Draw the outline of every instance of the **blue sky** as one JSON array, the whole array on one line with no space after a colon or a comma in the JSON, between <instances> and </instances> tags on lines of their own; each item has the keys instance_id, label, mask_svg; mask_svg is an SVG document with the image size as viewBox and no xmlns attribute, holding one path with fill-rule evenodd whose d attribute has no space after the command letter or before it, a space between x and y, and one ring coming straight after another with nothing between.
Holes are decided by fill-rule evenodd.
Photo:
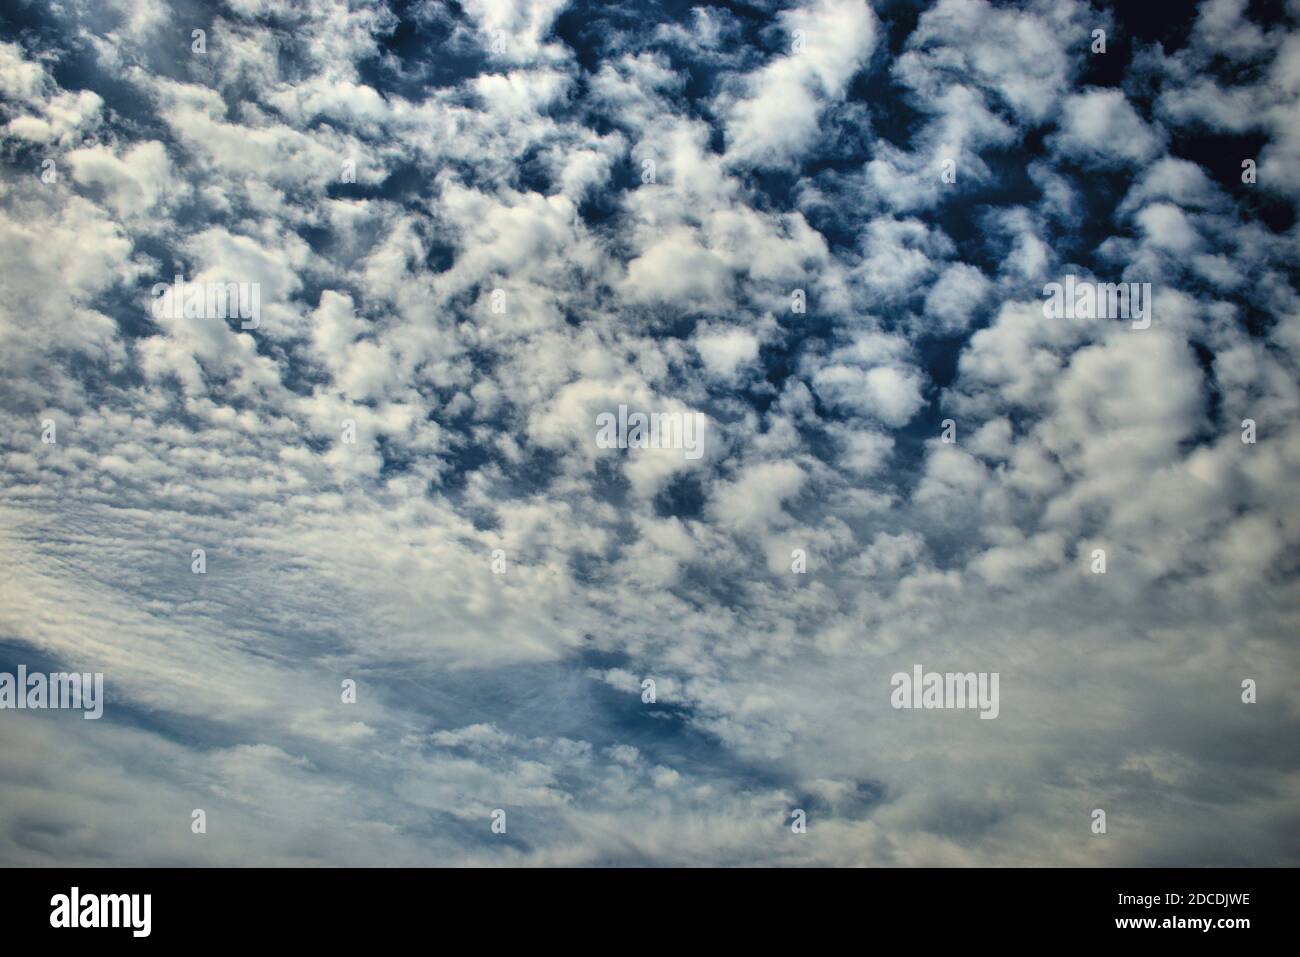
<instances>
[{"instance_id":1,"label":"blue sky","mask_svg":"<svg viewBox=\"0 0 1300 957\"><path fill-rule=\"evenodd\" d=\"M66 0L11 4L0 16L0 667L104 673L104 718L50 711L0 712L0 863L124 865L1295 865L1300 762L1296 666L1300 348L1295 205L1300 196L1300 4L1211 0L1127 11L1072 0L677 4L613 3ZM892 708L891 675L925 670L1000 674L999 716ZM1044 287L1072 275L1082 282L1151 284L1151 321L1047 318ZM601 448L595 418L621 406L706 420L702 458L671 448ZM261 321L158 315L151 290L179 274L196 283L257 283Z\"/></svg>"}]
</instances>

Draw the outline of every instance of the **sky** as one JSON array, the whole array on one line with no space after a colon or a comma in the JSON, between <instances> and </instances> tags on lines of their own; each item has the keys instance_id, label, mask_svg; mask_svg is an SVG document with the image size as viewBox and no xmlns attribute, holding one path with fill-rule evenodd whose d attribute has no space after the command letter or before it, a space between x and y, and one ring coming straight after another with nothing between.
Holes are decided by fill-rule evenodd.
<instances>
[{"instance_id":1,"label":"sky","mask_svg":"<svg viewBox=\"0 0 1300 957\"><path fill-rule=\"evenodd\" d=\"M1300 467L1300 3L1211 0L1114 9L1077 0L687 3L19 0L0 11L0 671L102 673L103 717L66 709L0 709L0 864L36 866L1294 866L1300 863L1300 521L1295 480ZM898 707L893 675L996 674L997 709ZM597 417L620 409L702 422L699 452L597 441ZM1149 290L1149 319L1049 315L1049 288L1068 281ZM252 321L161 308L177 275L194 284L255 284L260 309Z\"/></svg>"}]
</instances>

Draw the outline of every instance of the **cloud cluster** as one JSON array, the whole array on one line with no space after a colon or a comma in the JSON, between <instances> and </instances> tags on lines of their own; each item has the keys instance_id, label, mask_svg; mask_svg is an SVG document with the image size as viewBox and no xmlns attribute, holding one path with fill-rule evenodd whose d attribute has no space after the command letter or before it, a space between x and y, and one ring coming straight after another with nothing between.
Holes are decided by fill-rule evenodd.
<instances>
[{"instance_id":1,"label":"cloud cluster","mask_svg":"<svg viewBox=\"0 0 1300 957\"><path fill-rule=\"evenodd\" d=\"M438 3L71 1L39 32L0 20L0 351L0 672L22 663L105 673L104 719L0 711L0 861L13 864L386 864L1293 865L1300 767L1295 608L1300 597L1300 307L1294 276L1300 191L1300 9L1258 22L1242 0L1206 0L1179 44L1158 42L1081 2L941 0L909 18L907 4L822 0L648 15L616 5L512 0ZM891 708L889 676L914 666L1001 673L1000 717ZM1153 285L1153 325L1045 317L1043 284L1065 278ZM707 417L705 453L598 446L594 417L620 408ZM150 289L179 275L193 283L257 283L261 323L157 314ZM1107 809L1109 833L1090 833L1092 809ZM193 808L207 810L207 834L190 832Z\"/></svg>"}]
</instances>

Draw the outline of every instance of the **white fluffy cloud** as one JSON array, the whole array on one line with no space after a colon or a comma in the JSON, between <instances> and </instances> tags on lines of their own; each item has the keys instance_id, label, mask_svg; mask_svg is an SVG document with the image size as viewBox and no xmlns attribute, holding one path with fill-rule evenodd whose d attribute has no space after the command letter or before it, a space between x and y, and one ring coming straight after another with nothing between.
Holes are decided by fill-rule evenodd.
<instances>
[{"instance_id":1,"label":"white fluffy cloud","mask_svg":"<svg viewBox=\"0 0 1300 957\"><path fill-rule=\"evenodd\" d=\"M1067 97L1062 106L1063 118L1061 131L1056 141L1056 148L1062 156L1083 163L1143 162L1152 159L1160 148L1157 136L1141 118L1120 90L1098 89Z\"/></svg>"},{"instance_id":2,"label":"white fluffy cloud","mask_svg":"<svg viewBox=\"0 0 1300 957\"><path fill-rule=\"evenodd\" d=\"M815 144L819 116L826 106L842 97L850 79L871 56L877 42L878 24L871 8L860 0L817 0L807 6L794 8L778 15L782 53L760 68L735 80L735 92L724 92L717 107L724 118L728 164L780 165L809 151Z\"/></svg>"}]
</instances>

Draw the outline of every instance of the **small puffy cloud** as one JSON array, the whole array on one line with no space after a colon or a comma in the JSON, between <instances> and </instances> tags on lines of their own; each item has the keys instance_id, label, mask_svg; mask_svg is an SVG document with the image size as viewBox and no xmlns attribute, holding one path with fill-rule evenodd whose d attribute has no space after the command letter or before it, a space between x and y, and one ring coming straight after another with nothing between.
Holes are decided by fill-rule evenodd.
<instances>
[{"instance_id":1,"label":"small puffy cloud","mask_svg":"<svg viewBox=\"0 0 1300 957\"><path fill-rule=\"evenodd\" d=\"M978 268L964 263L954 263L944 270L926 296L924 308L927 317L935 320L935 333L949 334L966 330L973 314L987 298L991 285Z\"/></svg>"},{"instance_id":2,"label":"small puffy cloud","mask_svg":"<svg viewBox=\"0 0 1300 957\"><path fill-rule=\"evenodd\" d=\"M818 120L825 107L842 96L850 79L871 55L877 41L878 24L870 6L857 0L814 0L809 5L778 13L785 52L755 71L735 80L734 91L723 93L715 107L724 116L728 164L780 165L811 150L817 137Z\"/></svg>"},{"instance_id":3,"label":"small puffy cloud","mask_svg":"<svg viewBox=\"0 0 1300 957\"><path fill-rule=\"evenodd\" d=\"M697 333L694 341L695 346L707 368L719 378L725 380L733 378L741 367L754 362L758 357L760 341L757 335L745 328L715 328Z\"/></svg>"},{"instance_id":4,"label":"small puffy cloud","mask_svg":"<svg viewBox=\"0 0 1300 957\"><path fill-rule=\"evenodd\" d=\"M493 55L509 62L528 62L548 52L544 41L555 19L568 4L568 0L542 0L535 2L528 0L465 0L464 9L477 26L480 44Z\"/></svg>"},{"instance_id":5,"label":"small puffy cloud","mask_svg":"<svg viewBox=\"0 0 1300 957\"><path fill-rule=\"evenodd\" d=\"M1053 148L1060 157L1086 165L1109 165L1143 163L1153 158L1161 148L1160 137L1140 116L1120 89L1091 89L1086 92L1069 96L1063 103L1059 132L1053 136Z\"/></svg>"},{"instance_id":6,"label":"small puffy cloud","mask_svg":"<svg viewBox=\"0 0 1300 957\"><path fill-rule=\"evenodd\" d=\"M643 253L629 263L624 286L626 294L633 303L662 303L699 310L722 311L732 284L732 272L721 257L701 244L695 232L680 226L653 242Z\"/></svg>"},{"instance_id":7,"label":"small puffy cloud","mask_svg":"<svg viewBox=\"0 0 1300 957\"><path fill-rule=\"evenodd\" d=\"M811 385L820 398L832 406L897 428L905 425L924 404L923 391L925 380L921 372L906 361L906 344L901 339L875 334L859 334L850 345L840 347L810 370Z\"/></svg>"},{"instance_id":8,"label":"small puffy cloud","mask_svg":"<svg viewBox=\"0 0 1300 957\"><path fill-rule=\"evenodd\" d=\"M164 197L175 197L176 186L171 177L171 166L163 145L155 140L132 146L119 157L103 146L86 147L67 154L66 160L78 185L101 188L106 204L121 217L134 216L150 210Z\"/></svg>"},{"instance_id":9,"label":"small puffy cloud","mask_svg":"<svg viewBox=\"0 0 1300 957\"><path fill-rule=\"evenodd\" d=\"M27 59L18 43L0 42L0 91L9 102L0 105L0 116L6 119L4 129L9 136L38 145L67 147L100 125L104 99L91 89L72 91L60 89L42 63Z\"/></svg>"}]
</instances>

